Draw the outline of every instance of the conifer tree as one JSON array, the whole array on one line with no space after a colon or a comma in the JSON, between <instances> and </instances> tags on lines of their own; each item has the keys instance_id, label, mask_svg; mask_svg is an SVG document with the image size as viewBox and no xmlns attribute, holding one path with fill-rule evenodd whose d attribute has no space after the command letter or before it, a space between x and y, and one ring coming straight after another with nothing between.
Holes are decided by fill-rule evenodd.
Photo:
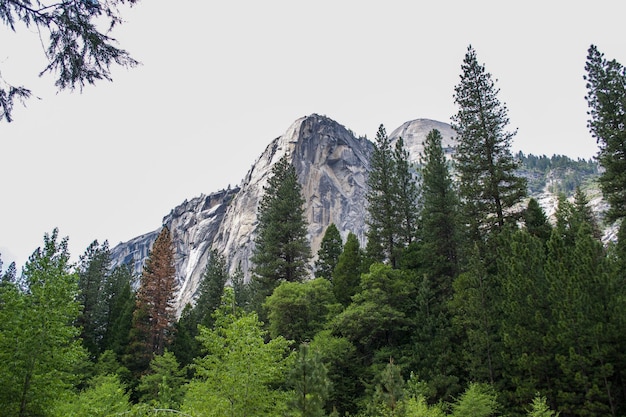
<instances>
[{"instance_id":1,"label":"conifer tree","mask_svg":"<svg viewBox=\"0 0 626 417\"><path fill-rule=\"evenodd\" d=\"M163 354L154 356L150 364L150 372L142 376L139 386L137 388L140 394L140 398L142 402L147 403L159 408L172 409L177 409L182 401L183 393L182 387L185 382L184 373L181 369L173 353L165 350Z\"/></svg>"},{"instance_id":2,"label":"conifer tree","mask_svg":"<svg viewBox=\"0 0 626 417\"><path fill-rule=\"evenodd\" d=\"M544 271L546 255L546 241L522 229L514 232L508 237L508 233L499 235L497 258L498 279L501 283L502 293L501 331L503 367L505 371L507 392L502 395L508 403L509 409L514 409L521 412L537 393L549 391L551 379L557 374L554 359L554 347L547 336L553 323L550 305L548 298L549 288Z\"/></svg>"},{"instance_id":3,"label":"conifer tree","mask_svg":"<svg viewBox=\"0 0 626 417\"><path fill-rule=\"evenodd\" d=\"M100 245L97 240L91 243L80 259L78 270L79 301L83 307L77 323L82 330L81 337L93 360L101 353L100 348L106 329L106 314L107 306L104 297L104 288L107 278L111 257L107 241Z\"/></svg>"},{"instance_id":4,"label":"conifer tree","mask_svg":"<svg viewBox=\"0 0 626 417\"><path fill-rule=\"evenodd\" d=\"M398 212L399 238L399 244L405 247L411 245L416 239L418 231L418 219L419 193L416 176L409 160L409 152L404 146L404 141L400 136L395 143L393 155L393 159L395 167L395 180L397 185L396 208Z\"/></svg>"},{"instance_id":5,"label":"conifer tree","mask_svg":"<svg viewBox=\"0 0 626 417\"><path fill-rule=\"evenodd\" d=\"M333 291L338 302L346 306L351 303L351 297L358 291L360 283L360 277L363 270L363 259L364 255L362 251L357 237L354 233L350 232L348 236L342 252L339 257L337 264L333 273Z\"/></svg>"},{"instance_id":6,"label":"conifer tree","mask_svg":"<svg viewBox=\"0 0 626 417\"><path fill-rule=\"evenodd\" d=\"M593 237L599 240L602 238L602 233L598 224L598 222L593 210L589 205L589 201L585 193L580 186L577 186L574 195L574 202L575 214L581 223L586 223L590 227Z\"/></svg>"},{"instance_id":7,"label":"conifer tree","mask_svg":"<svg viewBox=\"0 0 626 417\"><path fill-rule=\"evenodd\" d=\"M550 238L552 228L544 211L539 204L536 199L532 198L531 197L524 212L523 217L526 230L530 234L538 238L545 242Z\"/></svg>"},{"instance_id":8,"label":"conifer tree","mask_svg":"<svg viewBox=\"0 0 626 417\"><path fill-rule=\"evenodd\" d=\"M398 188L396 174L396 169L394 161L393 148L382 123L379 127L374 145L374 150L370 160L370 171L367 182L368 188L366 197L368 205L367 210L368 215L366 221L368 228L367 236L368 240L366 249L368 257L375 262L389 261L392 266L396 265L399 236L399 231L397 199Z\"/></svg>"},{"instance_id":9,"label":"conifer tree","mask_svg":"<svg viewBox=\"0 0 626 417\"><path fill-rule=\"evenodd\" d=\"M318 278L322 277L332 281L333 277L333 272L336 266L342 250L343 243L339 231L334 223L331 223L327 228L321 242L320 248L318 251L318 258L315 263L315 276Z\"/></svg>"},{"instance_id":10,"label":"conifer tree","mask_svg":"<svg viewBox=\"0 0 626 417\"><path fill-rule=\"evenodd\" d=\"M129 349L130 357L128 367L138 376L146 370L154 355L162 355L171 339L174 322L174 303L176 286L176 271L174 263L174 250L169 228L164 226L155 241L145 264L136 298L136 304L133 317Z\"/></svg>"},{"instance_id":11,"label":"conifer tree","mask_svg":"<svg viewBox=\"0 0 626 417\"><path fill-rule=\"evenodd\" d=\"M325 415L324 410L324 406L329 394L330 388L330 383L327 370L321 360L320 355L317 351L311 350L308 343L301 343L296 357L294 366L291 370L288 376L288 385L293 388L293 393L290 404L290 408L295 412L294 416L309 417L322 417Z\"/></svg>"},{"instance_id":12,"label":"conifer tree","mask_svg":"<svg viewBox=\"0 0 626 417\"><path fill-rule=\"evenodd\" d=\"M445 297L451 296L452 290L451 282L456 274L458 267L458 261L457 257L459 240L457 228L457 213L459 204L442 146L442 138L440 132L436 129L429 132L424 143L424 152L422 156L422 206L421 215L422 229L420 235L423 254L422 258L426 268L427 274L434 279L433 288Z\"/></svg>"},{"instance_id":13,"label":"conifer tree","mask_svg":"<svg viewBox=\"0 0 626 417\"><path fill-rule=\"evenodd\" d=\"M220 305L222 294L223 296L224 287L229 278L227 264L225 258L214 249L211 252L202 280L198 289L198 295L194 309L193 308L196 322L210 328L213 323L212 314Z\"/></svg>"},{"instance_id":14,"label":"conifer tree","mask_svg":"<svg viewBox=\"0 0 626 417\"><path fill-rule=\"evenodd\" d=\"M604 196L610 205L607 215L609 222L626 217L626 154L623 150L626 146L626 69L615 60L607 60L595 45L591 45L588 52L585 68L587 73L585 77L587 90L586 100L590 109L589 113L588 128L600 147L597 158L604 170L599 179L601 188Z\"/></svg>"},{"instance_id":15,"label":"conifer tree","mask_svg":"<svg viewBox=\"0 0 626 417\"><path fill-rule=\"evenodd\" d=\"M454 293L451 303L454 324L465 332L465 344L463 352L467 371L474 380L492 384L499 379L501 373L498 321L500 304L497 277L487 271L485 263L481 258L478 243L474 243L474 248L469 259L469 264L466 271L460 274L453 283Z\"/></svg>"},{"instance_id":16,"label":"conifer tree","mask_svg":"<svg viewBox=\"0 0 626 417\"><path fill-rule=\"evenodd\" d=\"M463 61L460 83L455 87L454 100L459 109L457 114L452 117L452 126L458 136L458 143L455 153L456 168L459 175L459 191L463 209L464 223L469 225L469 237L471 241L480 241L486 232L502 228L507 218L518 218L520 213L514 208L526 194L526 181L514 173L518 166L510 150L512 139L515 133L506 130L509 123L507 107L500 102L497 96L499 92L490 74L486 72L484 65L478 64L475 50L470 45Z\"/></svg>"},{"instance_id":17,"label":"conifer tree","mask_svg":"<svg viewBox=\"0 0 626 417\"><path fill-rule=\"evenodd\" d=\"M121 358L124 353L129 341L129 334L131 329L133 313L135 305L135 294L132 289L131 284L133 280L133 274L128 264L115 267L108 277L104 290L106 305L107 303L105 332L100 347L100 351L112 350Z\"/></svg>"},{"instance_id":18,"label":"conifer tree","mask_svg":"<svg viewBox=\"0 0 626 417\"><path fill-rule=\"evenodd\" d=\"M304 201L295 169L285 154L272 168L272 172L259 205L257 235L251 260L253 264L253 273L255 306L258 310L265 299L282 281L295 282L300 282L309 276L309 270L308 263L311 257L310 245L307 236L307 227L304 215Z\"/></svg>"}]
</instances>

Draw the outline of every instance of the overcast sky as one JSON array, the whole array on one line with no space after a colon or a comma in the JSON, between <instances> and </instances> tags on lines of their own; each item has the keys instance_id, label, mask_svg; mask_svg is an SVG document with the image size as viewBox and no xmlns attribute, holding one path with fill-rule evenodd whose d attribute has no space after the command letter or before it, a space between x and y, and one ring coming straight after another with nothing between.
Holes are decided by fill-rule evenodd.
<instances>
[{"instance_id":1,"label":"overcast sky","mask_svg":"<svg viewBox=\"0 0 626 417\"><path fill-rule=\"evenodd\" d=\"M506 1L268 1L145 0L123 14L127 22L112 34L143 65L133 69L115 69L113 83L102 82L78 92L55 93L52 76L36 77L46 64L37 34L20 27L15 34L0 27L0 70L7 81L31 88L40 99L29 99L26 107L16 106L13 123L0 122L0 252L5 268L14 260L20 269L31 252L42 245L44 235L58 226L61 236L68 236L73 260L95 239L114 245L160 227L163 216L185 200L238 184L269 142L286 131L297 118L314 113L324 114L359 134L373 138L381 122L389 132L408 120L427 118L448 122L456 110L452 97L466 49L471 44L501 90L499 97L509 107L510 129L518 129L513 148L528 153L591 158L598 150L586 127L584 67L588 46L593 43L607 56L626 65L625 2Z\"/></svg>"}]
</instances>

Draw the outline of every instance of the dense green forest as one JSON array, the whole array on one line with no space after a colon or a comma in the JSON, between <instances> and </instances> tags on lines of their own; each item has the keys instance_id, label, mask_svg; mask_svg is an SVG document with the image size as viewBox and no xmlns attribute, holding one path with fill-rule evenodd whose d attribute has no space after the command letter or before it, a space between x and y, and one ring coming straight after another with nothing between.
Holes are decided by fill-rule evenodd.
<instances>
[{"instance_id":1,"label":"dense green forest","mask_svg":"<svg viewBox=\"0 0 626 417\"><path fill-rule=\"evenodd\" d=\"M368 185L368 236L363 246L352 232L343 239L334 223L328 226L310 272L312 255L308 240L300 186L294 169L285 158L275 165L259 207L259 227L253 257L252 279L246 281L240 271L229 275L226 256L212 251L193 305L175 315L176 276L172 238L167 227L162 227L139 277L124 265L112 268L108 243L93 242L75 265L70 263L67 242L53 229L19 273L13 264L0 272L0 406L3 416L349 416L626 416L626 228L622 227L616 242L602 243L599 224L576 177L561 186L561 195L553 222L527 193L534 180L519 169L536 172L536 181L544 181L547 170L561 169L596 176L610 208L607 219L620 222L626 212L624 143L626 139L626 74L622 66L606 59L592 45L587 62L589 126L600 147L598 163L555 156L512 155L506 107L497 99L497 88L472 48L468 48L454 97L459 110L452 120L459 141L452 175L437 129L428 133L417 176L401 139L392 145L382 124L376 136Z\"/></svg>"}]
</instances>

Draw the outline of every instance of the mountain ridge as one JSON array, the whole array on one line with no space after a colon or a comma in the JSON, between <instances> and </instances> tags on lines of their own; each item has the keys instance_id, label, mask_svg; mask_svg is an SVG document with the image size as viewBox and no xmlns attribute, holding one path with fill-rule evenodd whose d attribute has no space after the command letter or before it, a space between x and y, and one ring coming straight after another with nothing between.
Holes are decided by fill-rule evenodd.
<instances>
[{"instance_id":1,"label":"mountain ridge","mask_svg":"<svg viewBox=\"0 0 626 417\"><path fill-rule=\"evenodd\" d=\"M270 142L245 175L238 186L186 200L164 217L162 223L170 229L174 242L179 291L175 300L178 313L187 303L192 302L212 249L225 256L231 274L240 269L248 280L250 276L250 257L254 249L257 209L273 164L286 154L296 169L305 202L305 217L308 223L308 234L313 255L317 252L326 227L331 223L337 225L344 242L349 232L356 234L362 246L366 244L366 185L370 154L375 146L367 138L358 138L346 127L324 115L312 114L295 120L283 134ZM449 124L429 119L413 119L393 130L389 137L392 143L402 136L411 161L417 163L423 150L423 142L428 132L437 127L442 134L444 149L448 158L452 158L454 147L454 131ZM113 266L131 262L135 274L140 273L159 228L117 245L111 250ZM554 204L554 197L542 190L541 198L542 204Z\"/></svg>"}]
</instances>

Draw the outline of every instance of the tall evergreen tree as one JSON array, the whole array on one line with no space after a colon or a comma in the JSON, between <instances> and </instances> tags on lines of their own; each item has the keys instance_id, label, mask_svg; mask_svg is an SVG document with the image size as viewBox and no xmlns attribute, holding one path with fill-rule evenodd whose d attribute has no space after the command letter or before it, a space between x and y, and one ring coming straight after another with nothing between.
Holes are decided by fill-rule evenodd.
<instances>
[{"instance_id":1,"label":"tall evergreen tree","mask_svg":"<svg viewBox=\"0 0 626 417\"><path fill-rule=\"evenodd\" d=\"M581 223L585 223L588 224L591 230L593 237L599 240L602 238L602 233L599 226L598 221L592 209L589 205L589 201L587 196L580 186L577 186L574 194L574 203L575 213Z\"/></svg>"},{"instance_id":2,"label":"tall evergreen tree","mask_svg":"<svg viewBox=\"0 0 626 417\"><path fill-rule=\"evenodd\" d=\"M585 77L587 90L586 100L590 109L589 113L588 128L600 147L597 158L604 170L599 179L601 188L604 196L610 205L607 215L609 221L620 219L626 216L626 154L624 150L626 146L626 69L615 60L607 60L595 45L591 45L588 52L585 68L587 73Z\"/></svg>"},{"instance_id":3,"label":"tall evergreen tree","mask_svg":"<svg viewBox=\"0 0 626 417\"><path fill-rule=\"evenodd\" d=\"M318 251L318 258L315 263L315 276L319 278L321 277L332 281L333 276L333 272L337 264L338 260L343 248L343 244L340 233L335 224L331 223L327 228L322 239L320 248Z\"/></svg>"},{"instance_id":4,"label":"tall evergreen tree","mask_svg":"<svg viewBox=\"0 0 626 417\"><path fill-rule=\"evenodd\" d=\"M370 170L367 182L368 188L366 197L368 205L367 210L368 215L366 221L368 228L367 236L368 240L366 249L368 257L375 262L388 261L394 268L398 257L399 231L397 197L398 189L392 144L382 123L379 127L374 145L374 150L370 160Z\"/></svg>"},{"instance_id":5,"label":"tall evergreen tree","mask_svg":"<svg viewBox=\"0 0 626 417\"><path fill-rule=\"evenodd\" d=\"M503 348L502 353L505 380L502 396L508 404L508 408L521 413L537 392L546 392L552 389L551 380L557 373L554 361L554 347L547 336L553 323L553 318L548 298L549 288L544 271L546 252L546 241L541 237L532 235L528 230L521 229L511 234L500 234L497 256L498 264L498 278L501 283L502 292L501 325L500 329Z\"/></svg>"},{"instance_id":6,"label":"tall evergreen tree","mask_svg":"<svg viewBox=\"0 0 626 417\"><path fill-rule=\"evenodd\" d=\"M271 174L259 205L257 233L252 259L255 297L254 305L258 310L265 299L282 281L295 282L303 281L309 275L308 261L311 257L310 245L307 236L307 227L304 215L304 201L295 169L285 154L272 168Z\"/></svg>"},{"instance_id":7,"label":"tall evergreen tree","mask_svg":"<svg viewBox=\"0 0 626 417\"><path fill-rule=\"evenodd\" d=\"M174 263L174 250L170 232L167 226L164 226L155 241L145 264L136 298L136 305L134 310L129 349L130 357L128 366L137 376L146 371L150 362L155 355L162 355L171 339L173 326L175 321L173 301L175 297L176 283L176 271Z\"/></svg>"},{"instance_id":8,"label":"tall evergreen tree","mask_svg":"<svg viewBox=\"0 0 626 417\"><path fill-rule=\"evenodd\" d=\"M409 160L409 152L404 146L404 142L401 136L396 141L394 149L393 157L395 168L395 180L397 185L396 206L398 218L399 232L399 243L406 247L415 241L418 233L419 193L416 176Z\"/></svg>"},{"instance_id":9,"label":"tall evergreen tree","mask_svg":"<svg viewBox=\"0 0 626 417\"><path fill-rule=\"evenodd\" d=\"M359 289L361 273L363 272L363 259L364 255L357 237L354 233L350 232L348 236L333 273L333 291L338 302L346 306L351 303L351 298Z\"/></svg>"},{"instance_id":10,"label":"tall evergreen tree","mask_svg":"<svg viewBox=\"0 0 626 417\"><path fill-rule=\"evenodd\" d=\"M558 373L552 376L553 391L552 398L565 415L619 415L623 404L623 386L621 371L623 367L623 333L617 329L624 324L623 291L623 278L613 274L602 243L594 237L590 224L582 219L574 204L561 199L557 212L557 224L548 243L548 253L545 270L551 314L554 319L548 337L554 347L553 353Z\"/></svg>"},{"instance_id":11,"label":"tall evergreen tree","mask_svg":"<svg viewBox=\"0 0 626 417\"><path fill-rule=\"evenodd\" d=\"M287 378L289 386L293 388L293 393L290 404L291 408L294 412L294 416L305 417L325 417L324 408L325 403L328 398L330 389L330 383L327 370L321 360L320 353L314 350L312 352L308 343L301 343L296 357L294 366L291 370Z\"/></svg>"},{"instance_id":12,"label":"tall evergreen tree","mask_svg":"<svg viewBox=\"0 0 626 417\"><path fill-rule=\"evenodd\" d=\"M537 237L546 243L550 237L552 228L544 211L535 198L530 198L523 215L524 224L527 232L531 235Z\"/></svg>"},{"instance_id":13,"label":"tall evergreen tree","mask_svg":"<svg viewBox=\"0 0 626 417\"><path fill-rule=\"evenodd\" d=\"M100 245L97 240L92 242L81 257L78 269L78 279L79 293L78 300L83 308L78 320L78 325L82 329L81 336L84 345L88 350L94 361L101 352L100 348L106 329L106 319L107 307L104 297L104 288L107 278L111 257L107 241Z\"/></svg>"},{"instance_id":14,"label":"tall evergreen tree","mask_svg":"<svg viewBox=\"0 0 626 417\"><path fill-rule=\"evenodd\" d=\"M459 241L457 219L457 214L459 202L455 191L442 145L442 138L440 132L436 129L429 132L424 143L424 151L422 157L422 202L421 219L422 229L420 234L423 253L422 259L425 264L427 274L433 278L436 291L446 297L450 297L452 292L452 280L456 274L458 267L458 245Z\"/></svg>"},{"instance_id":15,"label":"tall evergreen tree","mask_svg":"<svg viewBox=\"0 0 626 417\"><path fill-rule=\"evenodd\" d=\"M216 250L212 250L208 260L202 280L198 289L198 294L194 308L194 313L197 324L201 324L210 328L213 323L212 314L219 307L224 290L225 285L229 278L227 263L223 255L219 254Z\"/></svg>"},{"instance_id":16,"label":"tall evergreen tree","mask_svg":"<svg viewBox=\"0 0 626 417\"><path fill-rule=\"evenodd\" d=\"M469 225L469 238L473 241L479 241L485 233L496 228L502 228L507 218L518 218L520 213L514 208L526 194L526 181L514 173L518 166L510 150L512 139L515 133L506 130L509 121L506 106L500 102L497 96L499 92L490 74L486 72L484 65L478 65L475 49L469 46L463 62L460 82L455 88L454 100L459 109L457 114L452 117L452 126L458 136L458 143L455 154L456 166L459 176L459 191L463 209L464 223Z\"/></svg>"},{"instance_id":17,"label":"tall evergreen tree","mask_svg":"<svg viewBox=\"0 0 626 417\"><path fill-rule=\"evenodd\" d=\"M501 372L498 321L500 304L497 277L487 271L485 263L481 257L478 243L475 243L469 261L467 270L459 275L453 283L454 295L451 304L453 315L453 323L465 332L465 345L463 351L468 373L473 380L493 384L500 379Z\"/></svg>"},{"instance_id":18,"label":"tall evergreen tree","mask_svg":"<svg viewBox=\"0 0 626 417\"><path fill-rule=\"evenodd\" d=\"M135 294L132 289L133 274L129 265L124 264L115 267L108 276L104 291L105 301L107 306L105 323L105 332L100 347L100 351L112 350L121 358L124 353L129 341L129 335L132 324L132 318L135 305Z\"/></svg>"}]
</instances>

